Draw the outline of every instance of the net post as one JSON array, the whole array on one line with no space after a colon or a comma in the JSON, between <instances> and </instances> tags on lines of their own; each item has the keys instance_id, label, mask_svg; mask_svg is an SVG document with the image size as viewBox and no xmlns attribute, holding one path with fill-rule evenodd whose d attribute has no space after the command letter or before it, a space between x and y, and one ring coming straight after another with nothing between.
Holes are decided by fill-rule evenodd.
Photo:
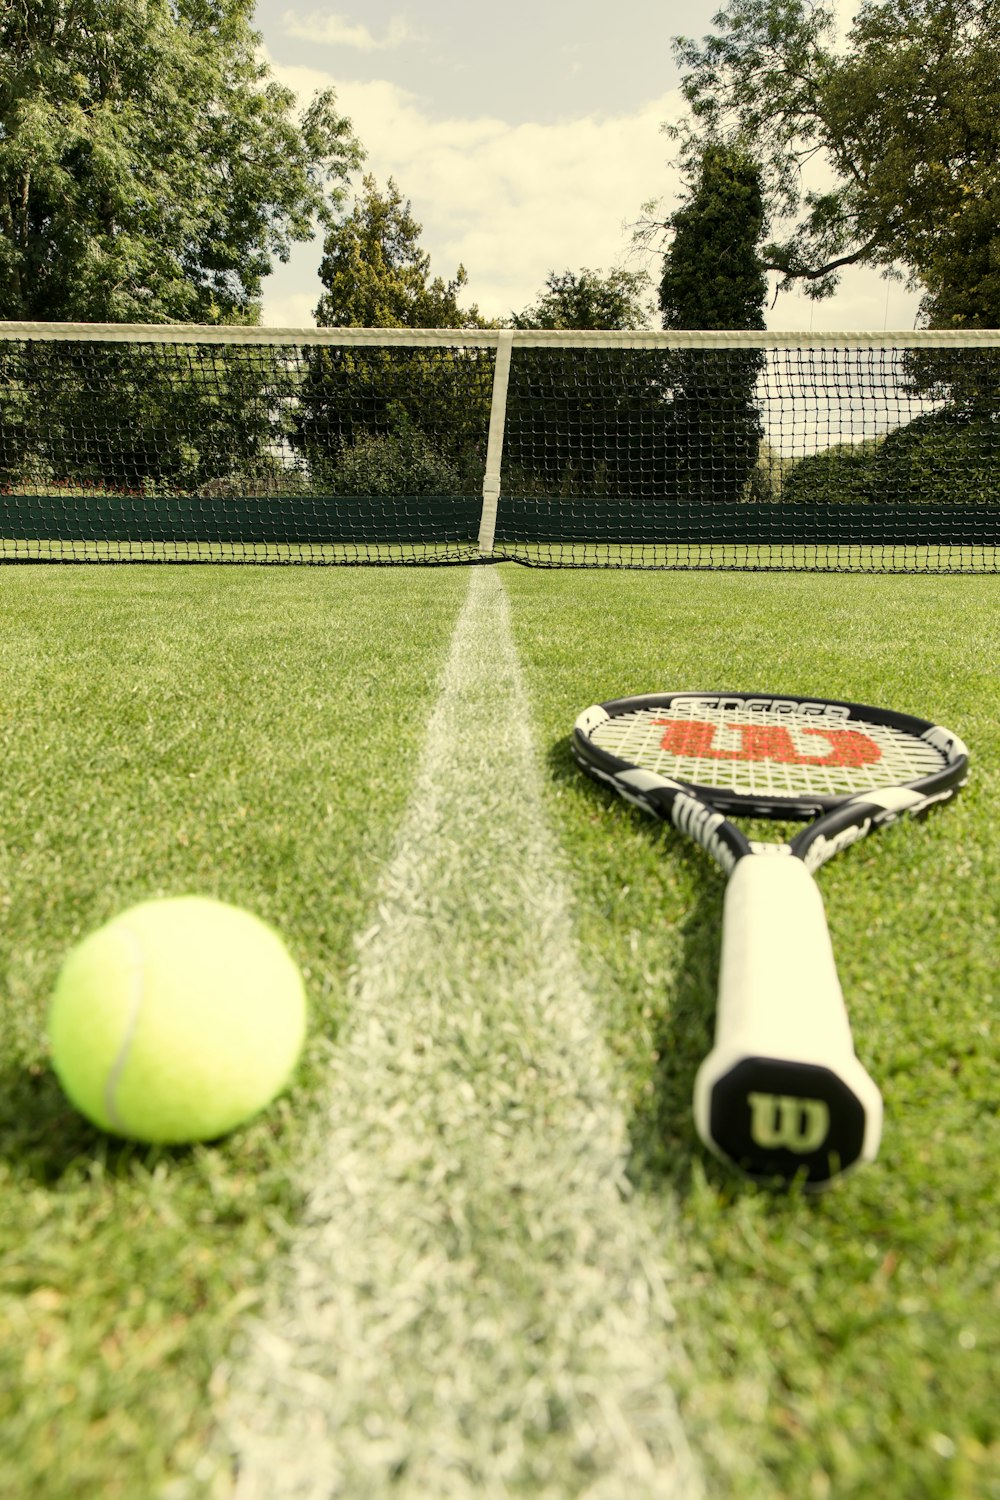
<instances>
[{"instance_id":1,"label":"net post","mask_svg":"<svg viewBox=\"0 0 1000 1500\"><path fill-rule=\"evenodd\" d=\"M486 461L482 492L482 506L479 536L479 552L482 557L492 557L497 512L500 490L500 475L504 436L507 396L513 340L513 330L501 330L498 337L492 393L491 410Z\"/></svg>"}]
</instances>

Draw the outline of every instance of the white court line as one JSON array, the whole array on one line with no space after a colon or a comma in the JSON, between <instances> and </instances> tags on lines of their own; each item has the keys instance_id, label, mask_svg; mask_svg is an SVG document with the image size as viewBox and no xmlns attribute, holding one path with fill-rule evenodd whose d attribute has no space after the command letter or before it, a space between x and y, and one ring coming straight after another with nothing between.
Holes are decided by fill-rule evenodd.
<instances>
[{"instance_id":1,"label":"white court line","mask_svg":"<svg viewBox=\"0 0 1000 1500\"><path fill-rule=\"evenodd\" d=\"M287 1284L232 1363L223 1434L238 1466L237 1500L325 1500L329 1497L495 1500L511 1495L596 1500L691 1500L703 1490L671 1389L680 1365L669 1299L657 1268L663 1253L624 1182L625 1131L604 1042L575 945L559 854L548 831L525 691L499 570L474 568L456 627L412 800L378 894L376 924L360 939L348 1027L332 1050L331 1097L309 1175L313 1185Z\"/></svg>"}]
</instances>

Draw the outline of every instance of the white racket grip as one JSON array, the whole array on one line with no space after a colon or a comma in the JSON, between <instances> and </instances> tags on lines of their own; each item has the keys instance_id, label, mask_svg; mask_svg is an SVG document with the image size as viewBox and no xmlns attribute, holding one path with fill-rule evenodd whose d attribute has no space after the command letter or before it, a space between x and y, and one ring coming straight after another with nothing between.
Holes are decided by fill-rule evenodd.
<instances>
[{"instance_id":1,"label":"white racket grip","mask_svg":"<svg viewBox=\"0 0 1000 1500\"><path fill-rule=\"evenodd\" d=\"M722 945L714 1047L700 1067L695 1084L695 1120L700 1136L713 1149L720 1149L711 1125L712 1094L719 1081L748 1059L777 1064L806 1064L830 1070L852 1092L865 1114L864 1141L857 1160L874 1160L881 1135L882 1103L878 1089L855 1055L849 1020L837 972L820 890L804 863L796 857L778 853L744 856L733 869L725 894Z\"/></svg>"},{"instance_id":2,"label":"white racket grip","mask_svg":"<svg viewBox=\"0 0 1000 1500\"><path fill-rule=\"evenodd\" d=\"M744 1054L795 1058L800 1061L823 1063L853 1055L853 1042L821 896L816 882L801 860L783 855L754 855L738 861L725 892L715 1043Z\"/></svg>"}]
</instances>

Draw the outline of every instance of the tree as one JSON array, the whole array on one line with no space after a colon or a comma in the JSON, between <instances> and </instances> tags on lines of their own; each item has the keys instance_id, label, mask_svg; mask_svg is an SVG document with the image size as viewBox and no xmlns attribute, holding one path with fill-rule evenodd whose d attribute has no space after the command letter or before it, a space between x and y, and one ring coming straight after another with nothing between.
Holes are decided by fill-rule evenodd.
<instances>
[{"instance_id":1,"label":"tree","mask_svg":"<svg viewBox=\"0 0 1000 1500\"><path fill-rule=\"evenodd\" d=\"M665 223L671 239L664 257L659 292L659 303L664 329L763 329L767 282L758 248L766 220L760 167L743 148L714 140L705 146L697 165L696 179L687 199Z\"/></svg>"},{"instance_id":2,"label":"tree","mask_svg":"<svg viewBox=\"0 0 1000 1500\"><path fill-rule=\"evenodd\" d=\"M464 266L459 266L453 279L446 283L439 277L430 280L430 257L418 244L422 226L413 218L410 201L405 201L391 176L385 194L380 193L374 176L366 175L351 214L328 228L319 275L325 288L315 312L319 326L403 327L426 328L487 326L475 306L465 311L458 305L458 294L468 281Z\"/></svg>"},{"instance_id":3,"label":"tree","mask_svg":"<svg viewBox=\"0 0 1000 1500\"><path fill-rule=\"evenodd\" d=\"M261 285L274 257L287 258L291 242L312 237L314 222L331 222L362 151L330 91L316 96L299 121L293 115L294 95L276 84L255 55L251 0L36 0L0 9L0 318L48 320L257 323ZM182 401L162 357L144 345L56 346L39 343L25 354L0 353L0 476L14 486L97 488L106 494L193 492L223 480L238 488L261 483L272 469L286 372L261 350L219 349L191 360Z\"/></svg>"},{"instance_id":4,"label":"tree","mask_svg":"<svg viewBox=\"0 0 1000 1500\"><path fill-rule=\"evenodd\" d=\"M522 329L592 329L625 330L644 328L648 322L646 299L649 279L645 272L631 272L618 267L603 277L600 272L584 268L577 274L568 270L561 274L551 271L536 305L512 316L511 327Z\"/></svg>"},{"instance_id":5,"label":"tree","mask_svg":"<svg viewBox=\"0 0 1000 1500\"><path fill-rule=\"evenodd\" d=\"M658 299L665 329L741 330L763 328L767 283L758 248L766 221L761 169L749 152L739 146L712 140L702 150L687 199L664 224L671 238L664 256ZM696 349L671 352L663 375L671 390L675 461L678 472L686 474L685 494L712 502L746 499L755 475L763 430L754 392L764 362L761 351Z\"/></svg>"},{"instance_id":6,"label":"tree","mask_svg":"<svg viewBox=\"0 0 1000 1500\"><path fill-rule=\"evenodd\" d=\"M644 461L653 440L649 429L660 403L655 384L656 355L626 344L621 347L585 349L520 348L511 369L505 447L507 491L518 494L600 497L631 495L649 478ZM536 304L510 318L514 329L630 331L649 326L649 275L616 267L606 274L583 267L579 273L550 271Z\"/></svg>"},{"instance_id":7,"label":"tree","mask_svg":"<svg viewBox=\"0 0 1000 1500\"><path fill-rule=\"evenodd\" d=\"M335 494L469 494L480 488L489 420L491 357L478 350L365 346L323 347L308 352L308 369L297 403L295 440L307 456L312 472ZM366 175L351 212L328 229L319 275L325 289L315 310L319 326L462 328L488 327L476 308L462 309L457 298L468 279L462 265L448 283L430 274L430 256L419 246L420 225L391 177L383 194L372 176Z\"/></svg>"},{"instance_id":8,"label":"tree","mask_svg":"<svg viewBox=\"0 0 1000 1500\"><path fill-rule=\"evenodd\" d=\"M283 429L283 403L294 393L280 351L250 346L159 347L137 343L50 342L28 339L0 346L0 484L28 493L97 491L110 496L193 493L224 480L232 492L250 493L274 478L279 465L274 453Z\"/></svg>"},{"instance_id":9,"label":"tree","mask_svg":"<svg viewBox=\"0 0 1000 1500\"><path fill-rule=\"evenodd\" d=\"M806 457L789 469L781 494L782 501L815 505L852 503L928 506L989 507L995 511L1000 495L997 479L997 446L993 413L952 404L938 411L925 413L881 438L837 447Z\"/></svg>"},{"instance_id":10,"label":"tree","mask_svg":"<svg viewBox=\"0 0 1000 1500\"><path fill-rule=\"evenodd\" d=\"M897 266L925 290L924 319L932 326L997 326L1000 315L1000 0L863 0L842 51L836 49L834 13L815 0L731 0L715 18L716 32L700 45L682 37L674 41L692 117L680 133L687 160L709 140L738 137L750 144L765 168L765 202L772 221L786 220L787 232L765 249L765 266L780 273L784 287L799 283L815 298L832 294L843 266L869 264L890 273ZM820 164L826 183L804 190L802 178Z\"/></svg>"},{"instance_id":11,"label":"tree","mask_svg":"<svg viewBox=\"0 0 1000 1500\"><path fill-rule=\"evenodd\" d=\"M35 0L0 11L0 317L11 319L257 322L261 284L275 257L286 260L292 241L310 239L315 221L330 223L344 195L344 181L363 156L348 121L338 114L333 92L318 93L299 121L293 116L294 95L274 82L254 52L260 37L251 29L253 0Z\"/></svg>"}]
</instances>

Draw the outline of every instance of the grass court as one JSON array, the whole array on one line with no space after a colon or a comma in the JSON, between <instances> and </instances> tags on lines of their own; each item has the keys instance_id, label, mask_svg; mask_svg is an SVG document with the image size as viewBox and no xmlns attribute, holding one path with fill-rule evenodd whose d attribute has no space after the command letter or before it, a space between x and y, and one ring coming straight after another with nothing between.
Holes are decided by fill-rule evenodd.
<instances>
[{"instance_id":1,"label":"grass court","mask_svg":"<svg viewBox=\"0 0 1000 1500\"><path fill-rule=\"evenodd\" d=\"M1000 599L992 577L554 572L517 568L330 569L151 565L93 568L27 564L0 577L0 911L0 1490L16 1496L237 1500L254 1495L246 1446L267 1369L295 1366L312 1267L355 1341L288 1387L290 1408L322 1391L330 1494L374 1496L729 1495L831 1500L1000 1496L1000 1206L996 1063ZM577 711L598 700L669 687L806 693L882 704L943 722L970 745L972 780L951 806L849 849L818 876L859 1054L885 1095L886 1121L879 1161L822 1196L778 1195L745 1184L700 1150L689 1112L694 1074L711 1041L723 880L699 850L588 783L571 763L567 739ZM68 1107L48 1066L44 1015L60 961L73 941L135 901L192 890L246 906L278 927L305 973L311 1037L291 1092L228 1140L188 1149L147 1148L101 1136ZM472 631L482 661L463 667L458 629ZM502 732L524 710L530 751ZM420 820L437 797L423 868ZM423 922L457 941L419 944Z\"/></svg>"}]
</instances>

